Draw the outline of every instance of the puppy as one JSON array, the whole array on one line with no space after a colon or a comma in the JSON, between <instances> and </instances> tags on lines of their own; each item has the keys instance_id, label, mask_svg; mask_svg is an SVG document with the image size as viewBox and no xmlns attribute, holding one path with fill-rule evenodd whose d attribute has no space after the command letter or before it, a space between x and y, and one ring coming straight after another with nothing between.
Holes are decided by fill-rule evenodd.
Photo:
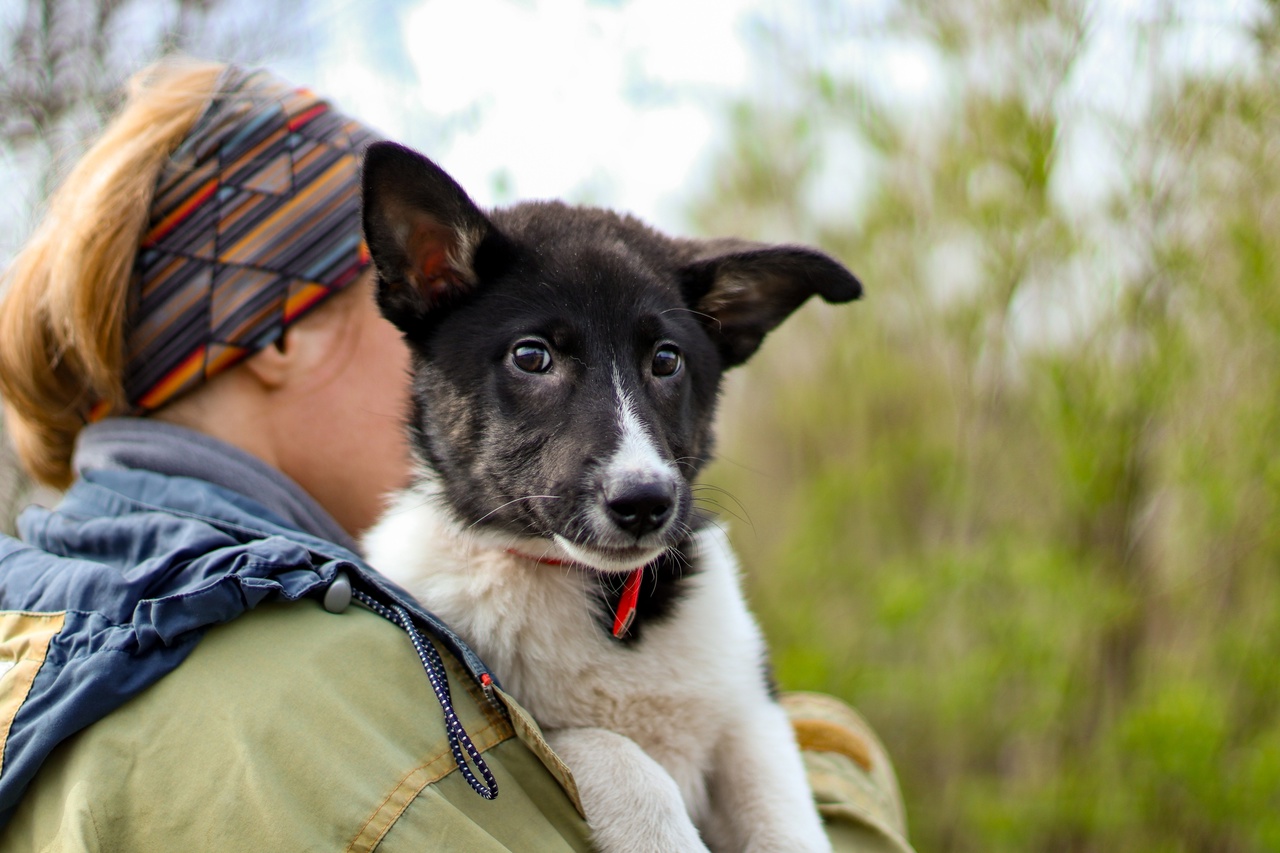
<instances>
[{"instance_id":1,"label":"puppy","mask_svg":"<svg viewBox=\"0 0 1280 853\"><path fill-rule=\"evenodd\" d=\"M788 721L772 695L761 634L743 601L734 559L721 531L696 511L693 483L711 454L713 417L723 371L749 359L767 333L814 293L833 303L857 299L862 285L843 266L816 250L724 240L706 242L667 238L629 217L556 203L526 203L484 214L438 166L404 147L379 142L366 155L364 228L378 276L377 300L382 313L401 330L412 352L412 440L417 476L366 540L368 559L464 636L543 729L551 746L572 770L595 844L604 851L820 851L829 849Z\"/></svg>"}]
</instances>

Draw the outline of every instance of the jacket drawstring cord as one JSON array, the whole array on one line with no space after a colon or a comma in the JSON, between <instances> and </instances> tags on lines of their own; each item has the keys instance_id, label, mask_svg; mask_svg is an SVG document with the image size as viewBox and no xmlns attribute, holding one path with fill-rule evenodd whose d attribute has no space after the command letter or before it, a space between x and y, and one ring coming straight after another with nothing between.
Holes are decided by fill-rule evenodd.
<instances>
[{"instance_id":1,"label":"jacket drawstring cord","mask_svg":"<svg viewBox=\"0 0 1280 853\"><path fill-rule=\"evenodd\" d=\"M462 725L454 709L443 661L432 643L424 640L409 613L397 604L384 605L363 591L353 590L353 596L372 611L405 630L412 642L444 713L448 738L457 767L472 789L486 800L494 800L498 794L497 781ZM483 784L473 773L466 760L467 755L484 779Z\"/></svg>"}]
</instances>

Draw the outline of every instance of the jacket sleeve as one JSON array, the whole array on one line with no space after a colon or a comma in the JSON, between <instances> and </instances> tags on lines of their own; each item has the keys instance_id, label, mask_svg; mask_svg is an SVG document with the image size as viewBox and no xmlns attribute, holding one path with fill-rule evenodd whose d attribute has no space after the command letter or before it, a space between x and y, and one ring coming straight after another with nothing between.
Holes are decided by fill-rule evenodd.
<instances>
[{"instance_id":1,"label":"jacket sleeve","mask_svg":"<svg viewBox=\"0 0 1280 853\"><path fill-rule=\"evenodd\" d=\"M781 700L794 728L808 777L834 849L843 853L912 853L908 842L905 812L895 774L887 752L867 722L851 708L833 697L815 693L787 693Z\"/></svg>"}]
</instances>

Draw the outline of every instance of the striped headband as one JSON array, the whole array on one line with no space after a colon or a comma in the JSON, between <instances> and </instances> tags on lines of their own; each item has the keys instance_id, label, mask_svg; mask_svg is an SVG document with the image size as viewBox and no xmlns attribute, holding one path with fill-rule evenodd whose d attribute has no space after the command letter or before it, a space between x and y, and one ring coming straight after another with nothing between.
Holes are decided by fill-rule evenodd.
<instances>
[{"instance_id":1,"label":"striped headband","mask_svg":"<svg viewBox=\"0 0 1280 853\"><path fill-rule=\"evenodd\" d=\"M296 88L266 72L231 68L220 78L218 94L165 166L156 186L149 227L137 255L125 345L124 386L131 414L149 413L280 338L286 327L331 295L353 282L370 262L360 231L360 155L378 136L305 89ZM98 405L89 420L105 416L109 407Z\"/></svg>"}]
</instances>

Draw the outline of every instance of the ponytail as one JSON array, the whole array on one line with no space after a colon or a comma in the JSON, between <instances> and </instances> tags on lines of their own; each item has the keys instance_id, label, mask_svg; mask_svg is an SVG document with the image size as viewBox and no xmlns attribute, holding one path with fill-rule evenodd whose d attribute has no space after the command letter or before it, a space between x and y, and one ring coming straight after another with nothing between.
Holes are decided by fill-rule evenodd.
<instances>
[{"instance_id":1,"label":"ponytail","mask_svg":"<svg viewBox=\"0 0 1280 853\"><path fill-rule=\"evenodd\" d=\"M61 489L72 481L71 459L76 437L94 403L116 406L124 402L122 375L128 299L138 245L148 224L154 188L162 168L211 101L225 65L171 59L144 70L131 80L127 103L52 196L41 224L5 273L0 308L0 396L4 398L7 426L20 460L36 480Z\"/></svg>"}]
</instances>

